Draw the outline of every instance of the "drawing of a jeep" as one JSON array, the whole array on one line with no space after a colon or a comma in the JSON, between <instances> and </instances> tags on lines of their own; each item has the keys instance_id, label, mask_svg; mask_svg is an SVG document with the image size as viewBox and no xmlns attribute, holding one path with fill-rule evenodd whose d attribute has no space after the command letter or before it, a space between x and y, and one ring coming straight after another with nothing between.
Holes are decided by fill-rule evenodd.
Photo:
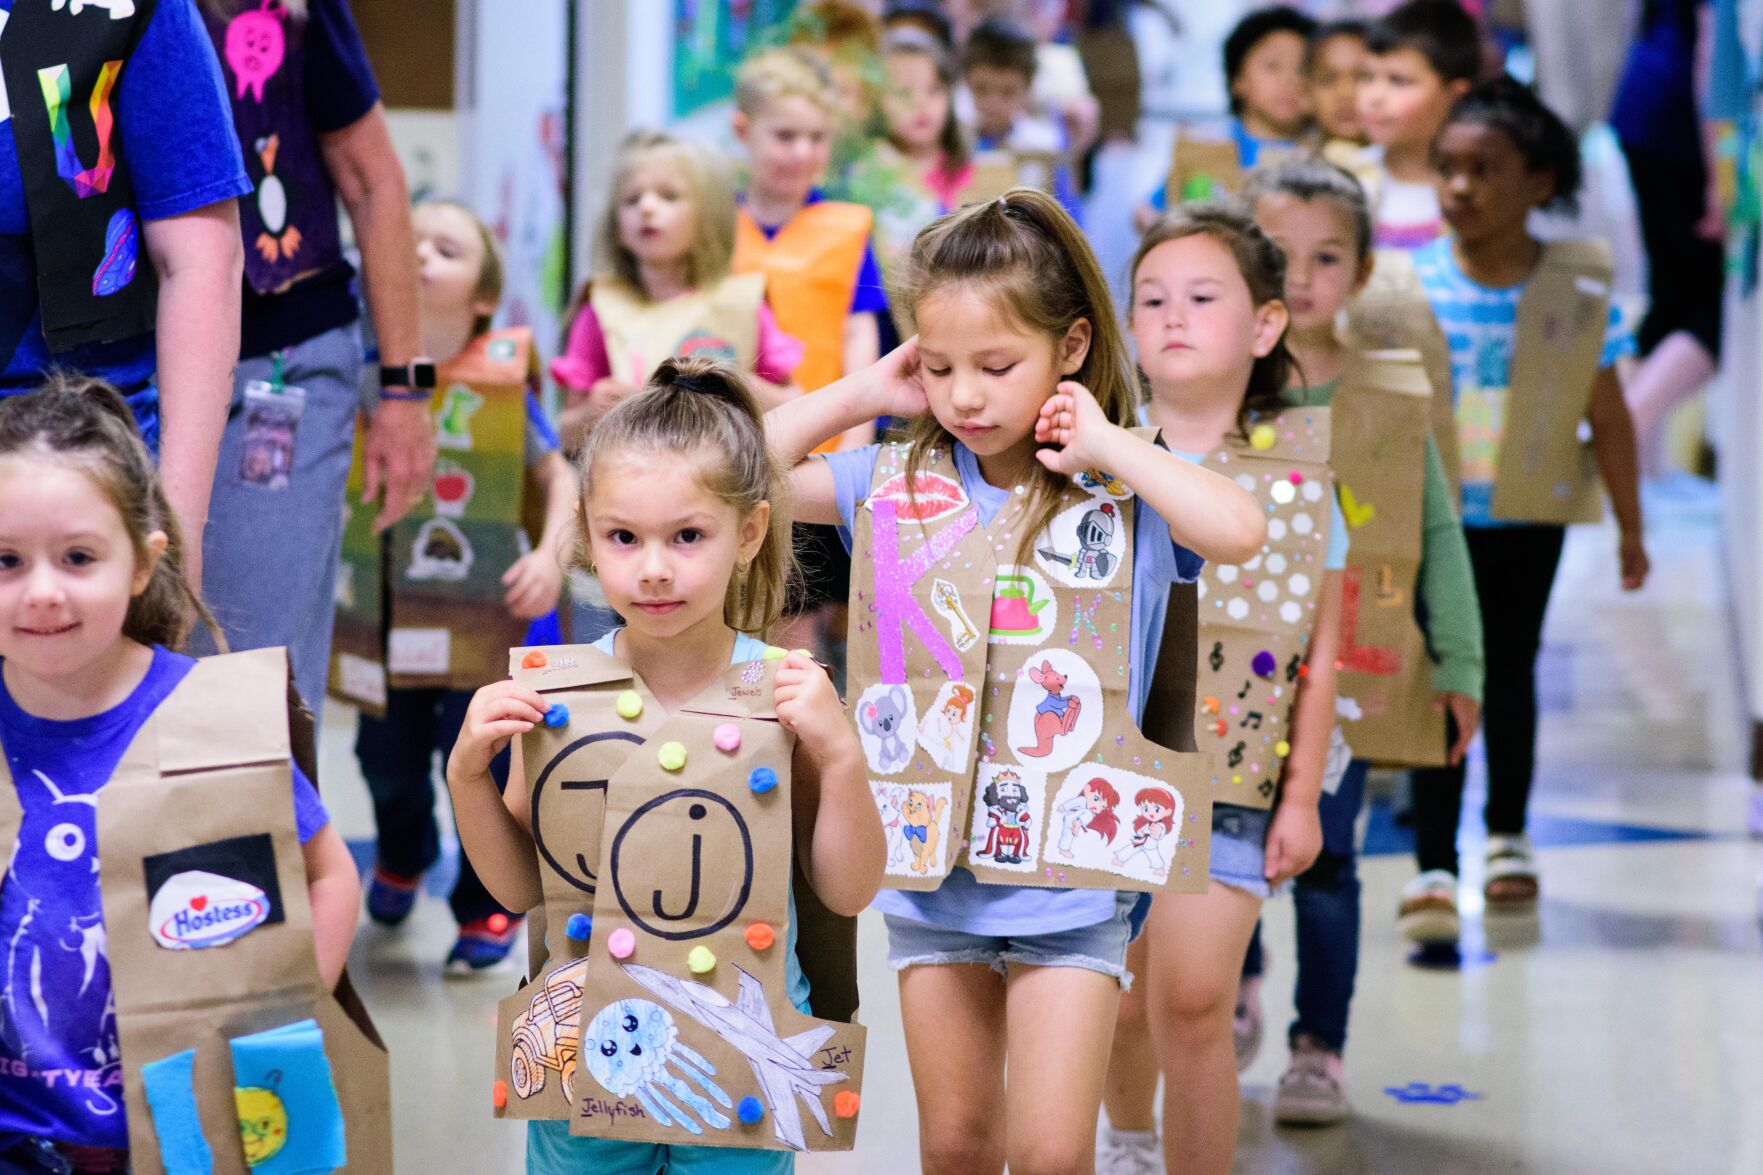
<instances>
[{"instance_id":1,"label":"drawing of a jeep","mask_svg":"<svg viewBox=\"0 0 1763 1175\"><path fill-rule=\"evenodd\" d=\"M580 1015L587 958L583 958L559 967L550 974L533 997L527 1010L516 1017L512 1024L511 1083L517 1096L525 1100L543 1091L547 1069L558 1071L565 1100L573 1103L573 1087L580 1037Z\"/></svg>"}]
</instances>

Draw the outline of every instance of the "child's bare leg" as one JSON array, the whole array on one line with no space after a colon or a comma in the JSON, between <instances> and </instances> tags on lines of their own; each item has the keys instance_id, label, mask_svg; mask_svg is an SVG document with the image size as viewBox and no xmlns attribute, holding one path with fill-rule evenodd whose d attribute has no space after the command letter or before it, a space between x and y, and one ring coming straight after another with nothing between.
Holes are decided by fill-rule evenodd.
<instances>
[{"instance_id":1,"label":"child's bare leg","mask_svg":"<svg viewBox=\"0 0 1763 1175\"><path fill-rule=\"evenodd\" d=\"M1003 1171L1005 1159L1005 1097L1004 1078L1006 1031L1004 978L983 963L910 966L899 975L902 1016L918 1111L921 1164L924 1175L988 1175Z\"/></svg>"},{"instance_id":2,"label":"child's bare leg","mask_svg":"<svg viewBox=\"0 0 1763 1175\"><path fill-rule=\"evenodd\" d=\"M1094 1172L1096 1123L1110 1051L1110 1027L1115 1021L1121 989L1115 977L1079 967L1011 965L1008 986L1009 1040L1007 1102L1008 1165L1012 1175L1087 1175Z\"/></svg>"},{"instance_id":3,"label":"child's bare leg","mask_svg":"<svg viewBox=\"0 0 1763 1175\"><path fill-rule=\"evenodd\" d=\"M1146 926L1144 933L1127 948L1127 968L1136 976L1133 988L1122 994L1119 1003L1112 1051L1107 1070L1103 1098L1111 1127L1121 1131L1151 1131L1155 1129L1154 1108L1159 1072L1153 1041L1148 1030L1146 1002L1150 988L1147 964L1150 927Z\"/></svg>"}]
</instances>

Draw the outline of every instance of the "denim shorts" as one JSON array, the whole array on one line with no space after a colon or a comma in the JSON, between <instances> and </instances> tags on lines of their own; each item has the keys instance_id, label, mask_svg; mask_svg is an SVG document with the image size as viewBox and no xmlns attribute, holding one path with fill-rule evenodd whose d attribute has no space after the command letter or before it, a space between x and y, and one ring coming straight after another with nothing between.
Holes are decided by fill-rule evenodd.
<instances>
[{"instance_id":1,"label":"denim shorts","mask_svg":"<svg viewBox=\"0 0 1763 1175\"><path fill-rule=\"evenodd\" d=\"M1216 803L1213 807L1209 870L1211 879L1264 900L1274 894L1265 877L1265 845L1273 811Z\"/></svg>"},{"instance_id":2,"label":"denim shorts","mask_svg":"<svg viewBox=\"0 0 1763 1175\"><path fill-rule=\"evenodd\" d=\"M896 971L923 965L983 964L1004 976L1010 964L1081 968L1116 978L1123 991L1131 989L1132 975L1125 967L1127 945L1131 934L1130 917L1141 895L1124 891L1117 895L1115 914L1103 922L1063 931L1021 935L987 935L958 930L889 914L884 916L889 941L888 964Z\"/></svg>"}]
</instances>

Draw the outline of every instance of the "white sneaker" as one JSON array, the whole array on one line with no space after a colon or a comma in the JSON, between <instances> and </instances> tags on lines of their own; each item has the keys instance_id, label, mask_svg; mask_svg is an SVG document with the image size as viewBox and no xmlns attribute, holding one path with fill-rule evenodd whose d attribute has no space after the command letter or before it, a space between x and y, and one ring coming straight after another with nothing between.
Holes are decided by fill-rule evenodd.
<instances>
[{"instance_id":1,"label":"white sneaker","mask_svg":"<svg viewBox=\"0 0 1763 1175\"><path fill-rule=\"evenodd\" d=\"M1494 910L1522 909L1534 905L1539 896L1539 884L1533 852L1526 836L1489 835L1486 845L1486 879L1484 883L1484 897L1488 907Z\"/></svg>"},{"instance_id":2,"label":"white sneaker","mask_svg":"<svg viewBox=\"0 0 1763 1175\"><path fill-rule=\"evenodd\" d=\"M1456 900L1457 876L1443 870L1429 870L1412 879L1403 889L1399 910L1398 926L1402 934L1410 940L1424 946L1455 944L1460 936L1460 921Z\"/></svg>"},{"instance_id":3,"label":"white sneaker","mask_svg":"<svg viewBox=\"0 0 1763 1175\"><path fill-rule=\"evenodd\" d=\"M1154 1131L1120 1131L1105 1125L1100 1132L1096 1163L1098 1175L1163 1175L1164 1171L1161 1143Z\"/></svg>"}]
</instances>

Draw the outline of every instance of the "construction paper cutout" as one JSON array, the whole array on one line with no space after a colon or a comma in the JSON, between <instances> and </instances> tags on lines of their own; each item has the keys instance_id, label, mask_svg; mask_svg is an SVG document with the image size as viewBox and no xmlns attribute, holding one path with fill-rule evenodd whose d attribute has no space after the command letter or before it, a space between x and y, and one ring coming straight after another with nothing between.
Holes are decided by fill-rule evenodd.
<instances>
[{"instance_id":1,"label":"construction paper cutout","mask_svg":"<svg viewBox=\"0 0 1763 1175\"><path fill-rule=\"evenodd\" d=\"M795 1150L807 1150L797 1098L806 1104L825 1137L834 1135L821 1099L823 1087L848 1080L847 1073L820 1067L813 1058L836 1031L832 1025L820 1025L789 1037L779 1037L761 982L737 966L739 989L735 1003L703 984L676 978L653 968L624 963L623 969L630 978L721 1037L747 1059L773 1118L775 1138ZM699 1063L708 1064L685 1048ZM728 1106L726 1095L717 1100Z\"/></svg>"},{"instance_id":2,"label":"construction paper cutout","mask_svg":"<svg viewBox=\"0 0 1763 1175\"><path fill-rule=\"evenodd\" d=\"M634 1096L648 1114L662 1125L677 1125L698 1136L704 1132L697 1119L715 1129L729 1129L730 1119L714 1107L704 1093L724 1107L733 1107L730 1098L712 1078L716 1071L710 1062L679 1039L679 1031L670 1013L648 1000L623 999L604 1007L584 1029L582 1041L587 1068L602 1087L617 1097ZM687 1085L688 1077L703 1093ZM672 1098L686 1105L683 1110Z\"/></svg>"},{"instance_id":3,"label":"construction paper cutout","mask_svg":"<svg viewBox=\"0 0 1763 1175\"><path fill-rule=\"evenodd\" d=\"M871 788L876 800L887 843L886 873L897 876L925 875L935 866L950 833L952 783L907 786L872 780Z\"/></svg>"},{"instance_id":4,"label":"construction paper cutout","mask_svg":"<svg viewBox=\"0 0 1763 1175\"><path fill-rule=\"evenodd\" d=\"M425 522L419 530L412 546L412 559L405 576L412 581L462 581L469 575L475 556L470 541L457 524L446 518L432 518Z\"/></svg>"},{"instance_id":5,"label":"construction paper cutout","mask_svg":"<svg viewBox=\"0 0 1763 1175\"><path fill-rule=\"evenodd\" d=\"M569 860L560 859L547 841L553 835L551 822L542 819L542 800L549 785L555 795L575 795L563 817L562 841L567 844L579 843L581 828L599 828L603 817L608 778L592 778L595 772L587 768L599 758L593 754L576 755L603 742L613 741L642 745L643 739L634 733L618 731L592 733L568 744L544 767L533 786L530 804L531 832L540 857L565 882L591 896L597 891L596 863L578 851L569 854Z\"/></svg>"},{"instance_id":6,"label":"construction paper cutout","mask_svg":"<svg viewBox=\"0 0 1763 1175\"><path fill-rule=\"evenodd\" d=\"M323 1032L314 1019L230 1040L241 1137L249 1163L258 1175L312 1175L346 1166L348 1160L343 1118L325 1048Z\"/></svg>"},{"instance_id":7,"label":"construction paper cutout","mask_svg":"<svg viewBox=\"0 0 1763 1175\"><path fill-rule=\"evenodd\" d=\"M224 40L224 55L237 80L235 97L241 101L249 94L258 104L264 101L264 85L280 69L285 57L285 34L280 22L287 15L279 0L264 0L258 9L241 12L228 23Z\"/></svg>"},{"instance_id":8,"label":"construction paper cutout","mask_svg":"<svg viewBox=\"0 0 1763 1175\"><path fill-rule=\"evenodd\" d=\"M195 1100L193 1081L195 1049L188 1049L142 1066L141 1077L159 1146L159 1156L167 1175L209 1175L213 1168L213 1155L202 1133Z\"/></svg>"},{"instance_id":9,"label":"construction paper cutout","mask_svg":"<svg viewBox=\"0 0 1763 1175\"><path fill-rule=\"evenodd\" d=\"M1074 652L1052 648L1033 655L1021 669L1011 697L1007 728L1010 749L1019 759L1033 764L1037 770L1059 771L1079 763L1096 741L1104 724L1100 684L1092 667Z\"/></svg>"},{"instance_id":10,"label":"construction paper cutout","mask_svg":"<svg viewBox=\"0 0 1763 1175\"><path fill-rule=\"evenodd\" d=\"M207 949L232 943L262 925L282 923L284 916L272 840L268 834L230 838L142 859L148 902L148 929L156 944L167 950Z\"/></svg>"},{"instance_id":11,"label":"construction paper cutout","mask_svg":"<svg viewBox=\"0 0 1763 1175\"><path fill-rule=\"evenodd\" d=\"M917 738L919 743L939 767L951 772L965 773L970 757L976 714L976 697L974 688L964 682L945 682L940 688L931 709L918 725Z\"/></svg>"},{"instance_id":12,"label":"construction paper cutout","mask_svg":"<svg viewBox=\"0 0 1763 1175\"><path fill-rule=\"evenodd\" d=\"M1111 583L1124 558L1127 529L1122 520L1123 505L1103 497L1075 504L1054 517L1034 546L1036 563L1053 581L1068 587L1089 588L1104 586Z\"/></svg>"},{"instance_id":13,"label":"construction paper cutout","mask_svg":"<svg viewBox=\"0 0 1763 1175\"><path fill-rule=\"evenodd\" d=\"M737 919L750 897L754 871L753 841L746 820L734 804L712 791L683 787L649 799L631 813L611 841L610 858L614 896L628 918L650 935L673 942L712 935ZM676 892L628 884L623 865L634 860L633 874L653 879L656 861L683 857L690 860L690 882ZM679 830L691 828L690 846L679 844Z\"/></svg>"},{"instance_id":14,"label":"construction paper cutout","mask_svg":"<svg viewBox=\"0 0 1763 1175\"><path fill-rule=\"evenodd\" d=\"M138 257L138 231L134 213L128 208L118 208L112 215L107 225L104 254L93 275L92 288L94 296L103 297L114 295L128 286L136 274Z\"/></svg>"},{"instance_id":15,"label":"construction paper cutout","mask_svg":"<svg viewBox=\"0 0 1763 1175\"><path fill-rule=\"evenodd\" d=\"M904 770L912 758L918 723L911 692L904 684L876 684L864 691L854 709L859 735L870 770L880 775L894 775Z\"/></svg>"},{"instance_id":16,"label":"construction paper cutout","mask_svg":"<svg viewBox=\"0 0 1763 1175\"><path fill-rule=\"evenodd\" d=\"M1039 771L984 763L979 767L968 856L1005 870L1032 873L1039 863L1042 829L1036 826L1036 815L1045 808L1046 775Z\"/></svg>"},{"instance_id":17,"label":"construction paper cutout","mask_svg":"<svg viewBox=\"0 0 1763 1175\"><path fill-rule=\"evenodd\" d=\"M83 168L72 134L69 113L73 102L69 70L65 63L38 69L38 80L44 100L55 150L57 173L80 200L106 193L115 168L113 137L115 122L110 99L123 64L122 60L110 60L101 66L90 95L89 106L98 148L97 161L91 168ZM116 228L114 215L110 227Z\"/></svg>"},{"instance_id":18,"label":"construction paper cutout","mask_svg":"<svg viewBox=\"0 0 1763 1175\"><path fill-rule=\"evenodd\" d=\"M929 522L936 521L955 513L967 505L968 499L958 479L920 470L912 482L912 493L907 492L907 475L903 472L885 480L871 492L865 504L873 512L880 501L895 502L896 517L904 521Z\"/></svg>"},{"instance_id":19,"label":"construction paper cutout","mask_svg":"<svg viewBox=\"0 0 1763 1175\"><path fill-rule=\"evenodd\" d=\"M288 261L294 258L303 243L303 236L299 229L289 222L287 192L282 180L273 173L280 146L279 134L272 134L254 139L253 147L258 157L262 173L257 185L255 196L259 218L264 228L253 243L266 262Z\"/></svg>"},{"instance_id":20,"label":"construction paper cutout","mask_svg":"<svg viewBox=\"0 0 1763 1175\"><path fill-rule=\"evenodd\" d=\"M1030 567L1011 564L999 566L991 606L988 639L993 644L1040 646L1050 638L1059 623L1058 600L1051 587L1038 571Z\"/></svg>"},{"instance_id":21,"label":"construction paper cutout","mask_svg":"<svg viewBox=\"0 0 1763 1175\"><path fill-rule=\"evenodd\" d=\"M458 450L470 450L475 448L470 419L484 405L485 399L466 384L451 384L445 390L443 403L436 421L436 443L439 448Z\"/></svg>"}]
</instances>

